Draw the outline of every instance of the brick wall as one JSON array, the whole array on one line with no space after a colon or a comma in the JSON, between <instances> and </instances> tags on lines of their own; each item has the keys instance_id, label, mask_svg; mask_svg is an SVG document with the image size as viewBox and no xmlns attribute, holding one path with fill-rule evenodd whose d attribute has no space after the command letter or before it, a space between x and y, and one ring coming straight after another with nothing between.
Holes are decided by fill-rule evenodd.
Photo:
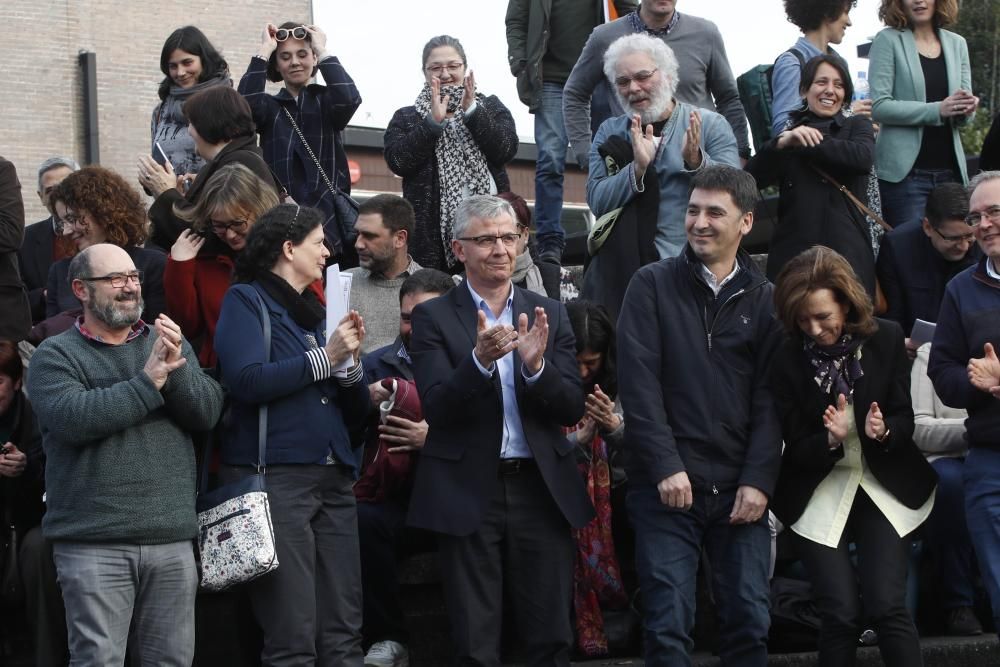
<instances>
[{"instance_id":1,"label":"brick wall","mask_svg":"<svg viewBox=\"0 0 1000 667\"><path fill-rule=\"evenodd\" d=\"M267 21L312 20L311 0L258 0L139 2L128 0L3 0L0 15L10 29L0 44L0 61L4 64L0 82L0 154L15 163L23 188L28 223L47 216L37 197L37 166L47 157L64 154L84 162L83 87L77 54L82 50L97 53L97 87L101 165L117 170L135 184L136 157L149 152L151 111L158 102L156 91L163 76L159 69L159 58L164 39L176 28L190 23L200 27L228 61L235 86L259 44L260 31Z\"/></svg>"}]
</instances>

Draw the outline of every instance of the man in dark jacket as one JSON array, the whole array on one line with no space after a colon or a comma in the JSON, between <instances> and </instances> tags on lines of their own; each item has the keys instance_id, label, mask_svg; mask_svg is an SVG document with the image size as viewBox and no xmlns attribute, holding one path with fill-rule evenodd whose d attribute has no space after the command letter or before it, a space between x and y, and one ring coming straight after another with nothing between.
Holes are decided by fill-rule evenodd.
<instances>
[{"instance_id":1,"label":"man in dark jacket","mask_svg":"<svg viewBox=\"0 0 1000 667\"><path fill-rule=\"evenodd\" d=\"M968 211L968 196L964 186L957 183L946 183L935 188L928 196L925 215L921 225L905 225L896 229L883 238L876 267L879 282L888 303L888 309L883 317L899 322L907 336L906 345L911 359L915 357L917 347L926 340L911 342L910 334L916 319L936 323L946 285L956 274L974 264L980 255L972 231L964 221Z\"/></svg>"},{"instance_id":2,"label":"man in dark jacket","mask_svg":"<svg viewBox=\"0 0 1000 667\"><path fill-rule=\"evenodd\" d=\"M38 188L37 193L43 205L50 213L49 217L25 228L24 239L18 254L19 268L21 276L29 295L33 324L45 319L46 309L45 291L50 267L56 261L69 255L68 248L57 241L61 231L61 226L57 227L57 221L49 202L49 195L61 181L72 172L79 170L79 164L71 158L57 156L46 159L38 168Z\"/></svg>"},{"instance_id":3,"label":"man in dark jacket","mask_svg":"<svg viewBox=\"0 0 1000 667\"><path fill-rule=\"evenodd\" d=\"M947 406L967 409L966 434L969 450L963 472L966 503L966 519L983 579L989 593L996 622L1000 625L1000 484L1000 371L996 350L1000 344L1000 171L987 171L976 176L969 184L970 200L967 221L972 227L984 258L958 275L947 286L938 317L928 365L928 373L940 398Z\"/></svg>"},{"instance_id":4,"label":"man in dark jacket","mask_svg":"<svg viewBox=\"0 0 1000 667\"><path fill-rule=\"evenodd\" d=\"M540 255L560 262L565 243L565 234L560 222L563 197L563 178L568 142L563 118L562 103L563 88L592 30L607 19L612 20L633 11L637 4L635 0L617 0L613 3L614 13L606 17L607 0L509 0L506 18L509 66L517 81L517 88L521 100L535 116L534 132L537 155L535 183L535 221L537 226L536 241Z\"/></svg>"},{"instance_id":5,"label":"man in dark jacket","mask_svg":"<svg viewBox=\"0 0 1000 667\"><path fill-rule=\"evenodd\" d=\"M747 254L739 251L740 239L750 231L758 192L750 174L729 166L708 166L694 176L685 221L688 242L681 255L642 267L629 284L618 323L618 351L622 384L620 398L625 411L625 443L629 481L628 510L636 532L636 564L645 606L645 659L649 665L689 665L695 609L695 581L703 545L712 564L714 593L720 618L719 651L723 664L766 665L769 621L769 570L770 538L765 511L778 474L781 448L780 426L765 382L768 364L781 338L773 315L772 288Z\"/></svg>"},{"instance_id":6,"label":"man in dark jacket","mask_svg":"<svg viewBox=\"0 0 1000 667\"><path fill-rule=\"evenodd\" d=\"M20 183L13 163L0 156L0 314L0 338L19 342L27 336L31 326L31 315L27 295L19 274L17 253L22 244L24 233L24 209Z\"/></svg>"},{"instance_id":7,"label":"man in dark jacket","mask_svg":"<svg viewBox=\"0 0 1000 667\"><path fill-rule=\"evenodd\" d=\"M399 586L396 574L397 553L427 550L424 539L409 539L415 531L404 530L409 496L374 487L378 482L370 479L366 467L355 487L362 572L363 610L362 637L369 646L364 664L375 667L402 667L408 664L408 635L399 598ZM444 294L454 286L451 276L435 269L421 269L406 278L399 289L399 335L394 342L365 355L362 362L376 414L381 403L389 398L389 392L380 382L387 377L413 381L412 363L409 354L412 310L419 304ZM391 414L375 429L370 427L366 439L365 464L371 466L381 438L389 445L391 455L413 456L422 449L427 432L426 420L417 422Z\"/></svg>"}]
</instances>

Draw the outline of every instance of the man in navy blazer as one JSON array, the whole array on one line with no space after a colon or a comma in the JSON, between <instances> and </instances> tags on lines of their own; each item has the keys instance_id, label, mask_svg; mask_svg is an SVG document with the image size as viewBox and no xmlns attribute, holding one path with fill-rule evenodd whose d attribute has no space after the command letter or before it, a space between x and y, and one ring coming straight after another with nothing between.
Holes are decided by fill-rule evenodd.
<instances>
[{"instance_id":1,"label":"man in navy blazer","mask_svg":"<svg viewBox=\"0 0 1000 667\"><path fill-rule=\"evenodd\" d=\"M420 305L413 310L412 358L423 411L429 430L416 475L408 519L411 525L437 532L446 600L458 665L498 665L503 599L510 597L526 664L568 666L571 642L570 609L574 548L571 531L588 523L595 515L561 427L575 425L584 414L584 397L575 358L575 341L565 309L560 303L518 288L511 283L518 232L513 211L506 201L492 196L472 196L461 203L456 212L451 248L466 267L466 279L448 294Z\"/></svg>"}]
</instances>

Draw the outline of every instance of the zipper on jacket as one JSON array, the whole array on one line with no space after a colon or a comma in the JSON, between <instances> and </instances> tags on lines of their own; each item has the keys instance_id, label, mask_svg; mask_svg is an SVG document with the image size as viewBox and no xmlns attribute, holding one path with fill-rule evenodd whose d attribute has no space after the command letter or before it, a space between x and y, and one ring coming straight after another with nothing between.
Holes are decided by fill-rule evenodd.
<instances>
[{"instance_id":1,"label":"zipper on jacket","mask_svg":"<svg viewBox=\"0 0 1000 667\"><path fill-rule=\"evenodd\" d=\"M209 529L236 517L252 513L250 508L244 508L223 517L215 521L202 526L202 530L203 534L207 533Z\"/></svg>"},{"instance_id":2,"label":"zipper on jacket","mask_svg":"<svg viewBox=\"0 0 1000 667\"><path fill-rule=\"evenodd\" d=\"M742 288L727 298L716 312L711 327L708 326L707 313L707 304L704 308L703 319L707 334L707 339L708 351L712 352L712 338L715 324L726 307L734 300L747 292L747 288Z\"/></svg>"},{"instance_id":3,"label":"zipper on jacket","mask_svg":"<svg viewBox=\"0 0 1000 667\"><path fill-rule=\"evenodd\" d=\"M712 486L712 491L713 495L718 496L719 494L719 492L715 483L713 483Z\"/></svg>"}]
</instances>

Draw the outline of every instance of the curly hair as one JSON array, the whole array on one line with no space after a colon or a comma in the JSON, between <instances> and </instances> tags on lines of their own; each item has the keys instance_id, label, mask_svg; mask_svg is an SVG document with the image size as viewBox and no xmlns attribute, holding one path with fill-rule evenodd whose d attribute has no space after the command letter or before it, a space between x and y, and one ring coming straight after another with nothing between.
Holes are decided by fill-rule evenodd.
<instances>
[{"instance_id":1,"label":"curly hair","mask_svg":"<svg viewBox=\"0 0 1000 667\"><path fill-rule=\"evenodd\" d=\"M869 336L879 328L874 318L874 308L870 297L849 263L842 255L825 246L814 246L801 253L786 264L779 274L775 283L774 297L776 317L781 321L787 333L791 336L800 338L804 335L798 325L798 317L807 298L813 292L824 289L832 290L838 303L848 305L848 312L844 328L847 333Z\"/></svg>"},{"instance_id":2,"label":"curly hair","mask_svg":"<svg viewBox=\"0 0 1000 667\"><path fill-rule=\"evenodd\" d=\"M576 341L576 355L588 350L601 355L601 368L596 374L594 380L611 399L616 398L618 387L617 377L616 332L615 325L604 306L584 300L575 300L566 304L567 313Z\"/></svg>"},{"instance_id":3,"label":"curly hair","mask_svg":"<svg viewBox=\"0 0 1000 667\"><path fill-rule=\"evenodd\" d=\"M222 167L209 178L194 205L188 205L182 201L174 205L173 210L176 217L186 222L196 231L205 231L210 227L212 214L240 215L245 216L250 223L254 222L266 212L278 205L279 201L273 187L263 181L250 168L238 163L232 163Z\"/></svg>"},{"instance_id":4,"label":"curly hair","mask_svg":"<svg viewBox=\"0 0 1000 667\"><path fill-rule=\"evenodd\" d=\"M300 245L310 233L322 224L324 217L318 210L293 204L281 204L266 212L254 224L247 235L244 248L237 258L235 268L235 282L251 282L261 275L272 270L281 255L284 242L291 241L293 245Z\"/></svg>"},{"instance_id":5,"label":"curly hair","mask_svg":"<svg viewBox=\"0 0 1000 667\"><path fill-rule=\"evenodd\" d=\"M857 0L784 0L784 6L787 20L795 25L803 32L807 32L819 29L824 23L837 20L845 12L849 11L856 6Z\"/></svg>"},{"instance_id":6,"label":"curly hair","mask_svg":"<svg viewBox=\"0 0 1000 667\"><path fill-rule=\"evenodd\" d=\"M121 176L112 170L97 166L88 166L69 175L61 182L52 196L52 202L61 201L65 206L78 212L86 212L105 230L106 242L122 247L142 245L148 237L146 210L137 191Z\"/></svg>"},{"instance_id":7,"label":"curly hair","mask_svg":"<svg viewBox=\"0 0 1000 667\"><path fill-rule=\"evenodd\" d=\"M901 30L910 28L910 21L904 5L904 0L882 0L878 13L879 18L886 26ZM942 28L957 22L959 8L957 0L936 0L933 21L934 28Z\"/></svg>"},{"instance_id":8,"label":"curly hair","mask_svg":"<svg viewBox=\"0 0 1000 667\"><path fill-rule=\"evenodd\" d=\"M221 54L211 43L201 30L194 26L186 26L173 31L165 41L161 51L160 62L160 68L165 77L161 82L158 89L158 95L161 100L165 100L174 84L169 72L169 60L174 51L179 49L198 57L201 61L202 70L198 80L199 83L209 80L217 76L228 72L228 64Z\"/></svg>"}]
</instances>

